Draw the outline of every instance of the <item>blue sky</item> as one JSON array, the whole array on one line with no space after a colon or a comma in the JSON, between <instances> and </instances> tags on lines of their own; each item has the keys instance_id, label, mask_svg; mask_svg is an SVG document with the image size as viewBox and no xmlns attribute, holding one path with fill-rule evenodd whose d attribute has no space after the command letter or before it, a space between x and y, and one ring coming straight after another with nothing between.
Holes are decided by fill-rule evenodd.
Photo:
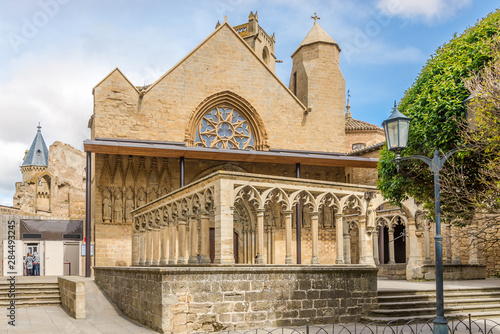
<instances>
[{"instance_id":1,"label":"blue sky","mask_svg":"<svg viewBox=\"0 0 500 334\"><path fill-rule=\"evenodd\" d=\"M415 79L428 58L442 44L500 6L497 0L353 0L309 1L287 0L268 1L246 0L183 1L157 0L30 0L20 1L0 0L0 109L2 117L0 128L0 204L11 205L15 182L21 180L20 167L24 153L34 139L37 123L41 122L43 135L48 145L60 140L82 150L82 141L90 136L87 126L93 107L92 88L112 70L118 66L135 85L151 84L162 75L214 30L217 21L223 21L225 15L232 26L247 22L249 11L258 11L259 23L269 34L276 33L276 57L284 62L276 65L277 76L288 85L292 62L290 56L307 34L313 24L311 17L316 12L320 18L319 23L337 42L342 49L340 63L350 93L353 117L379 125L389 114L394 100L399 100Z\"/></svg>"}]
</instances>

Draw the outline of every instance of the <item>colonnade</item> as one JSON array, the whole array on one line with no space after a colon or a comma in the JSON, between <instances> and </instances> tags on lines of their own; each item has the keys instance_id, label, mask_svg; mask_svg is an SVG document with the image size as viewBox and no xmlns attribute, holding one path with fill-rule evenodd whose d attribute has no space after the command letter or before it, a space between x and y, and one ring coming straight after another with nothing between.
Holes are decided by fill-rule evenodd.
<instances>
[{"instance_id":1,"label":"colonnade","mask_svg":"<svg viewBox=\"0 0 500 334\"><path fill-rule=\"evenodd\" d=\"M238 231L243 250L243 258L238 262L254 264L277 263L293 264L292 250L297 241L293 240L292 222L295 208L299 205L307 209L308 214L307 223L311 233L311 254L309 259L302 258L303 263L319 264L319 229L320 214L327 208L330 216L329 228L335 228L336 232L335 244L336 250L335 264L351 263L349 231L351 227L356 226L359 239L359 264L375 265L371 234L375 228L375 217L372 208L383 199L376 192L374 187L366 187L345 185L341 187L311 180L302 180L292 183L279 177L265 176L260 181L250 174L219 171L202 183L195 183L133 211L134 221L132 244L132 265L154 266L172 264L193 264L210 262L210 225L215 229L215 263L234 263L234 220L235 206L243 203L252 219L252 228L244 228ZM265 224L265 214L271 202L279 206L284 218L284 226L285 246L284 259L276 259L273 251L276 228Z\"/></svg>"}]
</instances>

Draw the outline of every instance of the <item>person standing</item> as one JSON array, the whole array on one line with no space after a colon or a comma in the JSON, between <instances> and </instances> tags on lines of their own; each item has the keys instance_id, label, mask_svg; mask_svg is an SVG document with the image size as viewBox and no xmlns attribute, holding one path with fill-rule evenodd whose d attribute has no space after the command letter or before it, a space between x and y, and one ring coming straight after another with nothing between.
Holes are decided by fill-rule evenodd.
<instances>
[{"instance_id":1,"label":"person standing","mask_svg":"<svg viewBox=\"0 0 500 334\"><path fill-rule=\"evenodd\" d=\"M31 254L29 252L27 255L26 262L27 274L28 276L32 276L33 274L33 258Z\"/></svg>"},{"instance_id":2,"label":"person standing","mask_svg":"<svg viewBox=\"0 0 500 334\"><path fill-rule=\"evenodd\" d=\"M40 257L37 251L34 252L33 261L33 274L36 276L40 276Z\"/></svg>"}]
</instances>

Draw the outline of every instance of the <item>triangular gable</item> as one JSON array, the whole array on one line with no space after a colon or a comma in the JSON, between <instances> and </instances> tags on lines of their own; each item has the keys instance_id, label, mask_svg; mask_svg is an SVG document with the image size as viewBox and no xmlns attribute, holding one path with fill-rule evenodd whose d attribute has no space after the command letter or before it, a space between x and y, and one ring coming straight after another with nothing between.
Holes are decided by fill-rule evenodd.
<instances>
[{"instance_id":1,"label":"triangular gable","mask_svg":"<svg viewBox=\"0 0 500 334\"><path fill-rule=\"evenodd\" d=\"M174 66L151 85L143 94L146 94L150 91L165 78L171 73L185 62L194 54L205 44L223 29L228 28L232 33L245 47L249 51L253 57L255 57L268 72L284 89L296 102L305 112L307 108L290 90L263 61L255 52L232 27L229 23L225 22L221 25L206 38Z\"/></svg>"},{"instance_id":2,"label":"triangular gable","mask_svg":"<svg viewBox=\"0 0 500 334\"><path fill-rule=\"evenodd\" d=\"M138 90L124 74L120 71L118 67L113 70L103 79L96 85L94 87L92 90L93 95L94 93L96 88L100 86L101 84L107 80L116 72L118 72L121 77L127 82L128 82L131 87L139 94L141 93Z\"/></svg>"}]
</instances>

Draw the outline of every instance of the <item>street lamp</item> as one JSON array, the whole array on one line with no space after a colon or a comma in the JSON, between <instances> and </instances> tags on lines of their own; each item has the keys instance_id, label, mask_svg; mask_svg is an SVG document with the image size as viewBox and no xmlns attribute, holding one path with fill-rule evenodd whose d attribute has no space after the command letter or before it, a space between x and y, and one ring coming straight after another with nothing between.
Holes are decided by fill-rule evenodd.
<instances>
[{"instance_id":1,"label":"street lamp","mask_svg":"<svg viewBox=\"0 0 500 334\"><path fill-rule=\"evenodd\" d=\"M418 159L425 162L430 168L434 176L435 208L435 213L436 233L435 237L436 287L436 305L437 303L436 317L434 321L434 333L441 334L448 334L447 320L444 317L443 275L442 239L441 230L440 203L439 173L447 159L453 154L459 150L457 148L440 157L437 147L434 151L433 159L423 156L418 155L400 158L400 152L406 148L407 144L410 118L398 111L395 103L392 114L382 124L384 128L386 136L388 149L396 153L396 162L413 159Z\"/></svg>"}]
</instances>

